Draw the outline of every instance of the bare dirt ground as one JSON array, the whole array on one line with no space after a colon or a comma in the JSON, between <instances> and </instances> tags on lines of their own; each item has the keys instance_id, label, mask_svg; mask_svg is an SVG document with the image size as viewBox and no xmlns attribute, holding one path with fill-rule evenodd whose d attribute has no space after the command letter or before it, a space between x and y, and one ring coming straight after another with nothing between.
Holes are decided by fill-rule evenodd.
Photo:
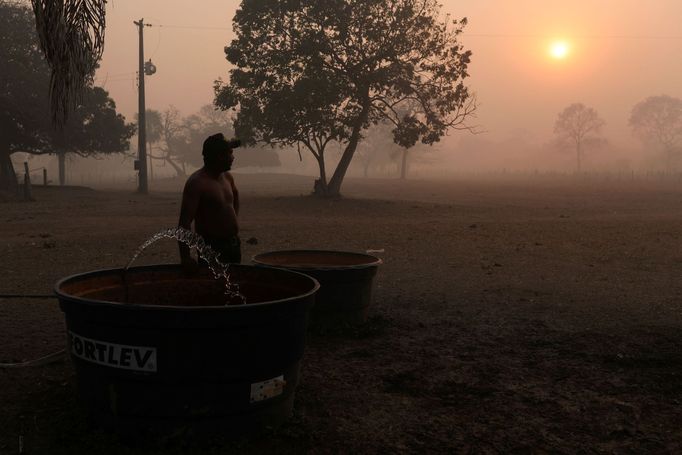
<instances>
[{"instance_id":1,"label":"bare dirt ground","mask_svg":"<svg viewBox=\"0 0 682 455\"><path fill-rule=\"evenodd\" d=\"M56 454L93 453L499 453L682 453L682 181L588 181L577 178L493 181L462 180L433 182L347 179L341 200L319 200L308 196L313 178L289 176L236 174L242 193L242 239L257 238L257 245L244 243L244 262L257 253L282 249L312 248L357 251L384 249L369 321L360 329L309 335L292 419L280 428L237 440L212 439L190 443L177 438L129 445L91 425L77 399L74 372L68 360L37 367L0 370L0 453L18 453L21 435L26 453ZM36 203L0 202L0 293L51 293L55 281L70 274L124 265L138 246L153 233L177 223L180 181L155 182L153 195L139 197L130 189L34 188ZM55 300L0 299L0 362L21 362L65 348L64 318ZM136 263L177 262L176 245L164 240L151 247Z\"/></svg>"}]
</instances>

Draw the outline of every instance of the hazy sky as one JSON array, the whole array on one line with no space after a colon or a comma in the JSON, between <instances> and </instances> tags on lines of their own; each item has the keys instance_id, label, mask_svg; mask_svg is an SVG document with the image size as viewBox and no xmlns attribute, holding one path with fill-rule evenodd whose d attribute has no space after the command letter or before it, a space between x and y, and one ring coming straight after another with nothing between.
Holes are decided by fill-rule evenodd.
<instances>
[{"instance_id":1,"label":"hazy sky","mask_svg":"<svg viewBox=\"0 0 682 455\"><path fill-rule=\"evenodd\" d=\"M490 138L502 138L519 129L528 130L540 141L551 137L555 117L568 104L579 101L595 108L607 122L605 133L615 144L632 141L627 124L631 107L648 96L666 94L682 98L682 0L574 0L561 2L546 0L443 0L443 12L470 19L461 42L474 53L468 83L477 94L480 106L476 123L480 124ZM163 111L171 103L187 115L213 100L213 80L219 77L226 78L229 67L222 48L232 40L231 20L240 1L114 0L108 4L105 52L96 78L111 94L123 114L131 120L138 108L135 78L138 59L137 28L132 22L141 18L154 25L145 29L145 59L151 58L159 72L146 79L147 107ZM569 53L562 59L551 58L550 45L555 40L565 40Z\"/></svg>"}]
</instances>

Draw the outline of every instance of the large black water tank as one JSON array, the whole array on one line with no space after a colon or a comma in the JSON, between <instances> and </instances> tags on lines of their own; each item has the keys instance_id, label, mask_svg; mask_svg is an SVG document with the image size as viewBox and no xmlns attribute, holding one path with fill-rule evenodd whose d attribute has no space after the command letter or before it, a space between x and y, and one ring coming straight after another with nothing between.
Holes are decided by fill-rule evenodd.
<instances>
[{"instance_id":1,"label":"large black water tank","mask_svg":"<svg viewBox=\"0 0 682 455\"><path fill-rule=\"evenodd\" d=\"M325 328L329 327L360 324L366 321L372 297L373 280L382 260L369 254L328 250L283 250L263 253L253 257L252 261L257 264L303 273L312 277L318 281L321 287L316 297L316 303L312 313L313 324Z\"/></svg>"},{"instance_id":2,"label":"large black water tank","mask_svg":"<svg viewBox=\"0 0 682 455\"><path fill-rule=\"evenodd\" d=\"M122 269L94 271L69 277L57 283L55 291L65 316L69 351L76 370L79 392L94 417L102 423L119 427L157 424L161 422L204 422L230 426L225 428L256 428L279 424L291 414L304 346L307 321L319 284L313 279L300 273L252 266L230 265L231 281L238 284L248 303L243 305L225 305L224 287L203 268L197 276L186 277L178 265L155 265L128 269L124 283Z\"/></svg>"}]
</instances>

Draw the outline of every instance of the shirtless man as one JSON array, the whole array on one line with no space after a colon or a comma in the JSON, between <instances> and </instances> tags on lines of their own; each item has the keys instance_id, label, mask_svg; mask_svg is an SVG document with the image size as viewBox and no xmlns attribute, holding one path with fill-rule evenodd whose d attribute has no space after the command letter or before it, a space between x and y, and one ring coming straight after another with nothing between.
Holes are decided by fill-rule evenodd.
<instances>
[{"instance_id":1,"label":"shirtless man","mask_svg":"<svg viewBox=\"0 0 682 455\"><path fill-rule=\"evenodd\" d=\"M204 166L189 177L184 188L181 209L178 225L191 231L191 225L194 221L195 232L203 237L206 243L219 253L221 262L230 263L241 263L240 241L238 235L239 194L232 176L229 171L234 160L232 147L240 146L238 141L227 141L221 132L208 137L204 142L202 151ZM189 247L183 243L179 242L181 262L185 271L191 273L197 269L197 261L192 258Z\"/></svg>"}]
</instances>

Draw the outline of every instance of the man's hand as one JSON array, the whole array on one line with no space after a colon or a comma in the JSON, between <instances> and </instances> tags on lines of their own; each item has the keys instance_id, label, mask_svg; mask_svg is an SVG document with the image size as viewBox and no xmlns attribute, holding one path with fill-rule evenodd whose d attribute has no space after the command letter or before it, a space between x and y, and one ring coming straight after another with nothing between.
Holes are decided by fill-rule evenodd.
<instances>
[{"instance_id":1,"label":"man's hand","mask_svg":"<svg viewBox=\"0 0 682 455\"><path fill-rule=\"evenodd\" d=\"M190 256L183 258L181 262L184 273L189 276L192 276L197 274L199 268L198 263L195 259Z\"/></svg>"}]
</instances>

